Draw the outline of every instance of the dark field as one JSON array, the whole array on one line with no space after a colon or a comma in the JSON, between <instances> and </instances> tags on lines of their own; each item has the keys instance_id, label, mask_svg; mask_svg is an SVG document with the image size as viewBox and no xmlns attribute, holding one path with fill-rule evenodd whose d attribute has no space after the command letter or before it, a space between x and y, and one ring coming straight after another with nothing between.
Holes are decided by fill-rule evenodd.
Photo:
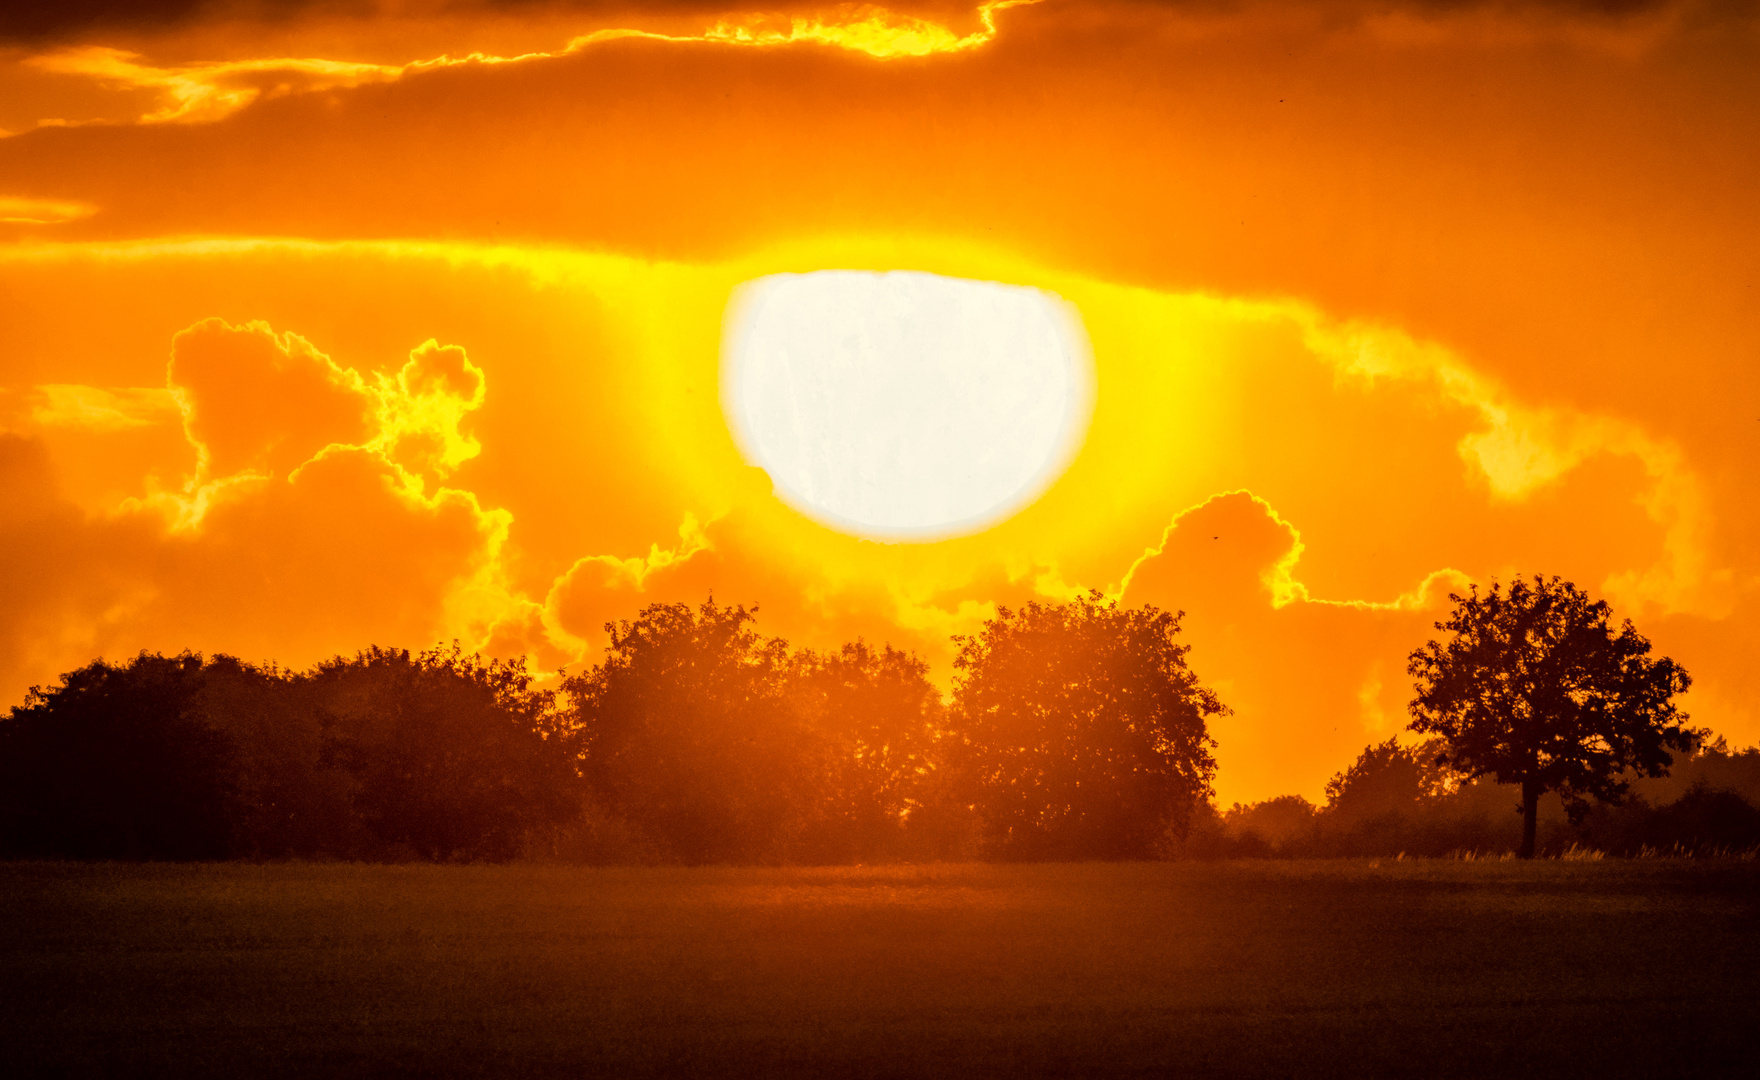
<instances>
[{"instance_id":1,"label":"dark field","mask_svg":"<svg viewBox=\"0 0 1760 1080\"><path fill-rule=\"evenodd\" d=\"M586 869L525 866L197 865L0 864L0 1030L9 1075L1003 1076L1044 1075L1317 1076L1760 1076L1760 866L1752 862L1545 862L1539 863L1383 862L953 866L816 869Z\"/></svg>"}]
</instances>

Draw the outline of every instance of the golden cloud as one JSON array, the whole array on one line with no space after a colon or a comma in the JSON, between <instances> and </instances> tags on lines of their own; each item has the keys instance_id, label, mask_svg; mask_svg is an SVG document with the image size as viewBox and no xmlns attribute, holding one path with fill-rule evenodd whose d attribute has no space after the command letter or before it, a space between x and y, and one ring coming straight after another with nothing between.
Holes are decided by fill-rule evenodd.
<instances>
[{"instance_id":1,"label":"golden cloud","mask_svg":"<svg viewBox=\"0 0 1760 1080\"><path fill-rule=\"evenodd\" d=\"M214 123L260 100L393 82L415 74L449 68L523 63L573 55L609 42L637 39L674 43L769 48L805 44L838 48L882 60L963 52L986 45L997 35L996 12L1036 4L1043 0L989 0L976 9L981 28L961 36L939 23L868 4L845 4L823 14L807 16L756 13L726 16L697 35L676 35L629 28L606 28L575 36L559 49L506 56L477 52L455 57L447 55L392 64L305 57L252 57L157 66L138 53L104 45L77 45L25 58L24 64L43 73L79 77L111 90L149 93L155 104L132 118L143 125ZM75 209L71 216L83 216L78 204L10 200L34 214ZM39 126L68 126L82 121L65 118L39 120ZM40 218L6 217L10 202L0 199L0 220L36 221Z\"/></svg>"},{"instance_id":2,"label":"golden cloud","mask_svg":"<svg viewBox=\"0 0 1760 1080\"><path fill-rule=\"evenodd\" d=\"M112 431L155 426L182 414L182 408L175 393L167 389L151 388L105 388L74 384L42 384L34 388L29 413L29 421L36 426Z\"/></svg>"},{"instance_id":3,"label":"golden cloud","mask_svg":"<svg viewBox=\"0 0 1760 1080\"><path fill-rule=\"evenodd\" d=\"M0 222L17 224L40 225L60 224L85 218L97 213L98 207L82 201L10 196L0 196ZM10 133L0 131L0 138Z\"/></svg>"}]
</instances>

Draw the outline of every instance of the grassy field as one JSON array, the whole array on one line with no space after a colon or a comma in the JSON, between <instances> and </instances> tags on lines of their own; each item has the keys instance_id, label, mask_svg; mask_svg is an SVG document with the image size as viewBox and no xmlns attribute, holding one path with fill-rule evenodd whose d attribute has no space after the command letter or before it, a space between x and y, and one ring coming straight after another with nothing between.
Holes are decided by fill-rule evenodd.
<instances>
[{"instance_id":1,"label":"grassy field","mask_svg":"<svg viewBox=\"0 0 1760 1080\"><path fill-rule=\"evenodd\" d=\"M819 869L600 869L518 866L201 865L0 865L0 1031L9 1075L871 1076L1760 1076L1760 865L1744 862L1370 862L892 867Z\"/></svg>"}]
</instances>

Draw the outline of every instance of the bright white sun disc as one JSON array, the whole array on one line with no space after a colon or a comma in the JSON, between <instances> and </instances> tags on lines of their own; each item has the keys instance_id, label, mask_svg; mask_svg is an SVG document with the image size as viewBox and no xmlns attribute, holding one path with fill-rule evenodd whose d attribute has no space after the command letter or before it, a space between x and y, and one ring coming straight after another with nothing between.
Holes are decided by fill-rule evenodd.
<instances>
[{"instance_id":1,"label":"bright white sun disc","mask_svg":"<svg viewBox=\"0 0 1760 1080\"><path fill-rule=\"evenodd\" d=\"M1093 370L1086 335L1074 306L1037 288L911 272L824 271L761 277L736 289L725 322L722 369L722 401L732 432L748 460L766 470L781 498L807 516L841 530L877 539L930 540L977 531L1008 517L1034 500L1065 468L1085 433L1093 398Z\"/></svg>"}]
</instances>

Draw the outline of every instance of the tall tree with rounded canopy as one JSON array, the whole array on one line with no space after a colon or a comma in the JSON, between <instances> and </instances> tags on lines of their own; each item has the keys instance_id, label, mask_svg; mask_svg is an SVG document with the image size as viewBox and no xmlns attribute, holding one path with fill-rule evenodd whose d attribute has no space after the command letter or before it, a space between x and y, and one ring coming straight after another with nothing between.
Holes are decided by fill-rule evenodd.
<instances>
[{"instance_id":1,"label":"tall tree with rounded canopy","mask_svg":"<svg viewBox=\"0 0 1760 1080\"><path fill-rule=\"evenodd\" d=\"M775 861L787 857L794 832L811 800L811 763L806 728L785 700L789 655L786 641L762 636L754 628L756 608L717 605L712 598L695 609L684 603L647 605L635 620L605 624L611 640L604 661L564 682L585 747L583 774L599 804L657 845L670 858L687 863Z\"/></svg>"},{"instance_id":2,"label":"tall tree with rounded canopy","mask_svg":"<svg viewBox=\"0 0 1760 1080\"><path fill-rule=\"evenodd\" d=\"M1182 834L1192 808L1210 794L1215 765L1205 719L1227 710L1186 665L1186 647L1176 643L1180 616L1150 606L1122 609L1098 592L1065 604L1030 603L1017 610L1001 608L976 636L958 638L953 710L959 762L996 848L1011 857L1034 859L1139 858L1149 854L1167 829Z\"/></svg>"},{"instance_id":3,"label":"tall tree with rounded canopy","mask_svg":"<svg viewBox=\"0 0 1760 1080\"><path fill-rule=\"evenodd\" d=\"M1519 579L1505 589L1494 583L1486 593L1450 594L1457 607L1449 619L1434 626L1453 635L1445 642L1431 641L1411 654L1408 670L1416 681L1417 696L1410 702L1411 730L1444 737L1448 745L1438 760L1472 777L1492 775L1501 783L1521 785L1523 824L1521 857L1534 857L1538 797L1558 790L1574 823L1588 811L1588 798L1618 803L1629 788L1623 774L1665 775L1673 760L1669 750L1691 751L1698 738L1671 700L1690 686L1688 674L1670 658L1650 658L1651 644L1626 621L1614 630L1606 601L1593 601L1570 582L1534 576L1532 585Z\"/></svg>"}]
</instances>

